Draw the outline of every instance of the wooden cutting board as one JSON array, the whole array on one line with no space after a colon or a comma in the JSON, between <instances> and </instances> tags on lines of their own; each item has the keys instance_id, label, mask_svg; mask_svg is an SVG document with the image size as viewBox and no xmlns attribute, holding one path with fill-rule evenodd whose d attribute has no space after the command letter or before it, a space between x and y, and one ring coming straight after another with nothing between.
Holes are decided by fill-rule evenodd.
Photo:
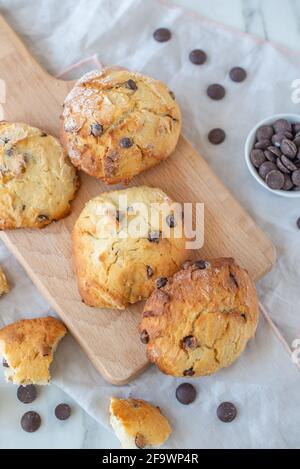
<instances>
[{"instance_id":1,"label":"wooden cutting board","mask_svg":"<svg viewBox=\"0 0 300 469\"><path fill-rule=\"evenodd\" d=\"M82 174L82 185L77 197L72 206L72 214L64 220L54 223L42 230L21 230L2 232L0 237L24 267L36 285L65 323L104 378L114 384L124 384L131 380L147 366L144 346L140 343L136 329L140 317L141 305L136 305L123 312L90 308L82 303L78 294L72 265L70 235L74 223L86 201L100 192L111 189L95 179ZM276 255L273 245L214 174L205 161L182 136L175 152L166 162L134 179L134 185L145 184L160 187L175 200L182 202L205 202L205 243L200 257L233 256L257 280L271 269L275 261ZM0 17L0 78L6 82L6 103L2 104L5 120L22 121L41 128L57 136L60 123L59 118L65 96L73 83L55 79L40 67L2 17Z\"/></svg>"}]
</instances>

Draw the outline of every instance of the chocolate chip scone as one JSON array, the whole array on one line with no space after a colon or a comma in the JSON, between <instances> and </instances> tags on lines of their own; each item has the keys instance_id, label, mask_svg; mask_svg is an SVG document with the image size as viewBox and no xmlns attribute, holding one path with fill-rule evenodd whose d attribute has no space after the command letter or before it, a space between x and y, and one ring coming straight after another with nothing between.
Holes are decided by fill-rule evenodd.
<instances>
[{"instance_id":1,"label":"chocolate chip scone","mask_svg":"<svg viewBox=\"0 0 300 469\"><path fill-rule=\"evenodd\" d=\"M172 201L162 190L148 187L142 186L102 194L88 202L75 224L73 232L73 248L78 286L83 301L90 306L124 309L128 305L149 297L157 282L163 282L165 278L175 273L188 255L185 246L186 241L184 237L177 237L176 231L180 224L182 217L182 213L180 205L174 208Z\"/></svg>"},{"instance_id":2,"label":"chocolate chip scone","mask_svg":"<svg viewBox=\"0 0 300 469\"><path fill-rule=\"evenodd\" d=\"M181 130L181 113L172 93L165 84L147 76L118 67L114 67L88 73L80 79L65 100L62 121L61 139L74 165L91 175L96 177L110 184L131 180L134 176L166 159L175 149Z\"/></svg>"},{"instance_id":3,"label":"chocolate chip scone","mask_svg":"<svg viewBox=\"0 0 300 469\"><path fill-rule=\"evenodd\" d=\"M48 384L50 379L49 367L53 359L53 355L58 343L67 332L65 326L59 321L52 317L44 317L40 318L20 320L5 327L0 330L0 354L3 358L3 364L6 380L15 384L20 384L24 385L31 384L37 384L41 385Z\"/></svg>"},{"instance_id":4,"label":"chocolate chip scone","mask_svg":"<svg viewBox=\"0 0 300 469\"><path fill-rule=\"evenodd\" d=\"M171 433L172 429L167 419L163 415L158 407L155 407L146 401L138 399L122 399L112 398L110 406L110 422L123 448L130 449L139 449L155 447L162 445L167 439Z\"/></svg>"},{"instance_id":5,"label":"chocolate chip scone","mask_svg":"<svg viewBox=\"0 0 300 469\"><path fill-rule=\"evenodd\" d=\"M20 123L11 123L3 121L0 124L0 229L30 228L34 227L41 228L53 221L66 216L70 210L70 201L74 198L78 183L76 172L58 140L36 128Z\"/></svg>"},{"instance_id":6,"label":"chocolate chip scone","mask_svg":"<svg viewBox=\"0 0 300 469\"><path fill-rule=\"evenodd\" d=\"M247 272L236 264L233 259L226 258L211 260L192 262L186 262L183 269L170 278L164 287L155 290L145 304L142 320L139 327L141 341L147 345L147 355L150 361L154 363L166 374L181 377L208 375L228 366L235 361L244 349L249 339L255 335L259 314L258 302L255 287Z\"/></svg>"}]
</instances>

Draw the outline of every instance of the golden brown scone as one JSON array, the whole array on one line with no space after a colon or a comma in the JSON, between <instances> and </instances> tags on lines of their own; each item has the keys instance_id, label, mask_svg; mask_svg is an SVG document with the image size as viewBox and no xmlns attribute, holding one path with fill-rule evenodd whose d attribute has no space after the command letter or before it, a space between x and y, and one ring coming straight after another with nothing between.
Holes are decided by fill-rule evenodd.
<instances>
[{"instance_id":1,"label":"golden brown scone","mask_svg":"<svg viewBox=\"0 0 300 469\"><path fill-rule=\"evenodd\" d=\"M259 314L258 302L255 287L247 272L236 264L233 259L227 258L184 263L184 268L169 279L165 287L155 290L145 304L142 320L139 327L141 341L147 344L147 355L150 361L156 364L164 373L175 376L199 376L211 374L235 361L244 349L249 339L255 335Z\"/></svg>"},{"instance_id":2,"label":"golden brown scone","mask_svg":"<svg viewBox=\"0 0 300 469\"><path fill-rule=\"evenodd\" d=\"M26 124L1 121L0 126L0 230L26 227L30 228L35 227L41 228L53 221L64 217L70 212L70 201L74 198L78 183L75 169L70 162L58 140L36 128L30 126Z\"/></svg>"},{"instance_id":3,"label":"golden brown scone","mask_svg":"<svg viewBox=\"0 0 300 469\"><path fill-rule=\"evenodd\" d=\"M160 411L159 407L155 407L145 401L137 399L123 399L111 398L110 411L110 422L117 436L121 443L122 448L131 449L138 449L161 446L167 440L172 430L170 424Z\"/></svg>"},{"instance_id":4,"label":"golden brown scone","mask_svg":"<svg viewBox=\"0 0 300 469\"><path fill-rule=\"evenodd\" d=\"M61 140L75 166L109 184L114 184L131 180L134 176L166 159L175 149L181 130L181 115L179 107L172 94L164 83L138 73L119 67L114 67L88 73L80 79L65 100L62 121Z\"/></svg>"},{"instance_id":5,"label":"golden brown scone","mask_svg":"<svg viewBox=\"0 0 300 469\"><path fill-rule=\"evenodd\" d=\"M161 277L168 277L177 271L182 263L188 256L185 246L185 238L174 238L174 229L169 227L166 221L165 212L157 209L155 213L163 215L156 220L149 216L150 220L144 226L145 230L136 238L130 230L141 221L141 227L145 218L135 204L143 203L146 209L146 218L150 213L151 204L165 204L169 211L172 206L172 201L162 190L145 186L141 186L101 194L88 202L77 220L72 234L74 256L77 279L80 294L85 303L92 306L123 309L128 305L149 297L155 286L156 280ZM127 207L120 211L119 202L119 197L127 197ZM182 216L182 212L173 215L178 222ZM171 238L163 238L168 229L170 233ZM121 238L122 233L128 233L128 237Z\"/></svg>"},{"instance_id":6,"label":"golden brown scone","mask_svg":"<svg viewBox=\"0 0 300 469\"><path fill-rule=\"evenodd\" d=\"M1 267L0 268L0 296L2 296L4 294L9 292L9 286L5 275Z\"/></svg>"},{"instance_id":7,"label":"golden brown scone","mask_svg":"<svg viewBox=\"0 0 300 469\"><path fill-rule=\"evenodd\" d=\"M2 355L4 360L4 367L6 380L15 384L23 384L21 385L34 384L43 385L49 383L50 379L49 367L53 359L53 355L58 343L67 332L65 326L59 321L52 317L42 317L42 318L23 320L18 321L5 327L0 330L0 355Z\"/></svg>"}]
</instances>

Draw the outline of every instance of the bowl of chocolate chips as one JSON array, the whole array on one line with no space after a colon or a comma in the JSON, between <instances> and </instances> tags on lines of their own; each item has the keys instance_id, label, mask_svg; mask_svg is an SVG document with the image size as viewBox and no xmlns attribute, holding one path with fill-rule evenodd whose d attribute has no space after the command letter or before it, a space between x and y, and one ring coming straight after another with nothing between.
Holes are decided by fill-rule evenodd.
<instances>
[{"instance_id":1,"label":"bowl of chocolate chips","mask_svg":"<svg viewBox=\"0 0 300 469\"><path fill-rule=\"evenodd\" d=\"M281 196L292 198L300 197L300 115L292 114L278 114L262 120L252 129L247 138L245 146L245 158L249 170L258 183L270 191Z\"/></svg>"}]
</instances>

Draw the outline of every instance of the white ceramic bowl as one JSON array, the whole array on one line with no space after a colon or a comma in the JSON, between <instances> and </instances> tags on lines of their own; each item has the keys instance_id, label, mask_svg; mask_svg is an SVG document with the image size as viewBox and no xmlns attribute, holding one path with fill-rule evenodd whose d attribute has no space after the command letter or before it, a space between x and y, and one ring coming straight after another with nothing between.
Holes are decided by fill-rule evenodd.
<instances>
[{"instance_id":1,"label":"white ceramic bowl","mask_svg":"<svg viewBox=\"0 0 300 469\"><path fill-rule=\"evenodd\" d=\"M250 154L254 146L256 133L259 127L263 125L273 124L277 119L285 119L293 123L300 123L300 115L294 114L277 114L264 119L257 124L250 132L246 140L245 147L245 158L247 166L250 172L259 184L269 191L280 196L290 198L300 198L300 191L292 191L274 190L268 187L264 180L260 177L256 169L253 165L250 159Z\"/></svg>"}]
</instances>

